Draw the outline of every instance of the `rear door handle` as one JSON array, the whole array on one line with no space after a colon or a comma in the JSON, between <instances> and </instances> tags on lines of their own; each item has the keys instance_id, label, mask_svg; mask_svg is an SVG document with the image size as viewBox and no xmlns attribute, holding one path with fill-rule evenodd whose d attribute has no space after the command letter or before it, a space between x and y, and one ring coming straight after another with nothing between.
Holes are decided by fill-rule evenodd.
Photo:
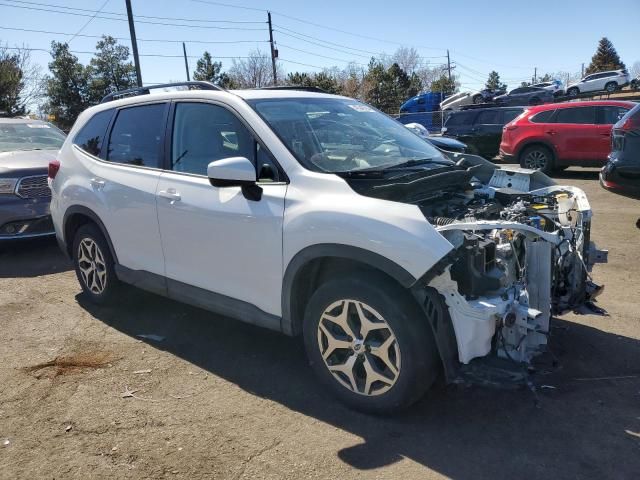
<instances>
[{"instance_id":1,"label":"rear door handle","mask_svg":"<svg viewBox=\"0 0 640 480\"><path fill-rule=\"evenodd\" d=\"M103 179L97 178L93 177L95 178L91 178L90 182L93 188L97 190L102 190L104 187L106 183Z\"/></svg>"},{"instance_id":2,"label":"rear door handle","mask_svg":"<svg viewBox=\"0 0 640 480\"><path fill-rule=\"evenodd\" d=\"M610 137L611 135L611 133L609 132L604 132L606 133L601 133L602 136L605 136Z\"/></svg>"},{"instance_id":3,"label":"rear door handle","mask_svg":"<svg viewBox=\"0 0 640 480\"><path fill-rule=\"evenodd\" d=\"M172 201L172 202L179 201L181 200L181 196L175 189L171 188L170 188L166 190L162 190L158 192L158 196L162 197Z\"/></svg>"},{"instance_id":4,"label":"rear door handle","mask_svg":"<svg viewBox=\"0 0 640 480\"><path fill-rule=\"evenodd\" d=\"M557 132L554 130L549 130L544 133L546 133L550 135L555 135Z\"/></svg>"}]
</instances>

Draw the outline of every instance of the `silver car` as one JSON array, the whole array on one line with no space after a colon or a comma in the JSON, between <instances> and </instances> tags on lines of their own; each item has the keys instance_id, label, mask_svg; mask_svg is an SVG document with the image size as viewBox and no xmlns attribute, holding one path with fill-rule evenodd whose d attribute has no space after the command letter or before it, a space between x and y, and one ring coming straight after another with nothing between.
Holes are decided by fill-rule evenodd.
<instances>
[{"instance_id":1,"label":"silver car","mask_svg":"<svg viewBox=\"0 0 640 480\"><path fill-rule=\"evenodd\" d=\"M51 194L48 184L48 166L50 161L56 159L56 154L65 140L65 134L50 123L36 120L13 118L0 118L0 242L11 239L20 239L54 234L49 208Z\"/></svg>"}]
</instances>

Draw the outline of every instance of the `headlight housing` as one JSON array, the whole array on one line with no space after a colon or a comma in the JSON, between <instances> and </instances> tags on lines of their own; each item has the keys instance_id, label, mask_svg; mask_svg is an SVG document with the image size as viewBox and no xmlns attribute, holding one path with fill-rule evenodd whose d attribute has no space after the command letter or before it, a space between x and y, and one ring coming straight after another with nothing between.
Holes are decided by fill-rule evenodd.
<instances>
[{"instance_id":1,"label":"headlight housing","mask_svg":"<svg viewBox=\"0 0 640 480\"><path fill-rule=\"evenodd\" d=\"M0 178L0 195L10 195L15 193L15 189L18 179L16 178Z\"/></svg>"}]
</instances>

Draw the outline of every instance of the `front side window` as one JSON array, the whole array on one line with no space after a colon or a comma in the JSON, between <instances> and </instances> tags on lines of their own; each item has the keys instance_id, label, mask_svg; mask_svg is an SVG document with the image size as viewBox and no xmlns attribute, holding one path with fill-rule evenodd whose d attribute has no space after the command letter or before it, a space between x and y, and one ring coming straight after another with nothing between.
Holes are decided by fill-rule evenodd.
<instances>
[{"instance_id":1,"label":"front side window","mask_svg":"<svg viewBox=\"0 0 640 480\"><path fill-rule=\"evenodd\" d=\"M0 152L39 150L56 150L60 148L64 142L66 136L62 132L52 125L47 123L39 122L9 122L5 123L0 120Z\"/></svg>"},{"instance_id":2,"label":"front side window","mask_svg":"<svg viewBox=\"0 0 640 480\"><path fill-rule=\"evenodd\" d=\"M469 125L472 123L475 116L477 112L463 112L457 113L457 112L451 114L446 121L445 124L446 127L465 125Z\"/></svg>"},{"instance_id":3,"label":"front side window","mask_svg":"<svg viewBox=\"0 0 640 480\"><path fill-rule=\"evenodd\" d=\"M600 107L597 107L599 114L598 123L607 125L616 123L627 113L629 109L624 107L616 106L604 106Z\"/></svg>"},{"instance_id":4,"label":"front side window","mask_svg":"<svg viewBox=\"0 0 640 480\"><path fill-rule=\"evenodd\" d=\"M73 143L86 152L95 156L100 156L104 137L106 133L109 123L113 114L113 110L107 110L98 113L91 117L74 138Z\"/></svg>"},{"instance_id":5,"label":"front side window","mask_svg":"<svg viewBox=\"0 0 640 480\"><path fill-rule=\"evenodd\" d=\"M569 108L559 109L556 118L555 123L566 124L596 124L596 111L595 107L575 107L573 108Z\"/></svg>"},{"instance_id":6,"label":"front side window","mask_svg":"<svg viewBox=\"0 0 640 480\"><path fill-rule=\"evenodd\" d=\"M261 181L278 181L278 169L270 154L256 141L253 135L241 121L231 112L225 108L214 104L202 103L181 102L176 104L173 126L173 134L171 152L171 170L181 172L199 175L207 175L207 168L209 163L227 158L240 156L248 159L257 166L257 178Z\"/></svg>"},{"instance_id":7,"label":"front side window","mask_svg":"<svg viewBox=\"0 0 640 480\"><path fill-rule=\"evenodd\" d=\"M485 111L479 113L478 117L476 119L475 124L489 125L500 124L500 111L494 110L489 110Z\"/></svg>"},{"instance_id":8,"label":"front side window","mask_svg":"<svg viewBox=\"0 0 640 480\"><path fill-rule=\"evenodd\" d=\"M166 104L151 104L125 108L119 111L110 135L107 156L108 161L124 164L157 168L161 168L161 146L164 130Z\"/></svg>"},{"instance_id":9,"label":"front side window","mask_svg":"<svg viewBox=\"0 0 640 480\"><path fill-rule=\"evenodd\" d=\"M430 161L435 160L446 161L437 149L398 122L368 105L350 99L318 98L302 98L298 99L262 99L250 100L249 103L266 122L302 165L314 171L335 173L390 168L411 160Z\"/></svg>"}]
</instances>

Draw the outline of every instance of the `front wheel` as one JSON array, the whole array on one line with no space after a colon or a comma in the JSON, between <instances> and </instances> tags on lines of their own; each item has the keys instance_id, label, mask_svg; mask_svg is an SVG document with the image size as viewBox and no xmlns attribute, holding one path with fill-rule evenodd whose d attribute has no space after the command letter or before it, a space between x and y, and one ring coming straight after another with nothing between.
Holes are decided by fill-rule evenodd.
<instances>
[{"instance_id":1,"label":"front wheel","mask_svg":"<svg viewBox=\"0 0 640 480\"><path fill-rule=\"evenodd\" d=\"M579 93L579 89L575 87L571 87L567 92L568 95L572 97L574 97L578 95Z\"/></svg>"},{"instance_id":2,"label":"front wheel","mask_svg":"<svg viewBox=\"0 0 640 480\"><path fill-rule=\"evenodd\" d=\"M433 383L438 372L438 355L433 337L424 314L405 290L382 276L373 275L366 278L356 277L327 281L315 292L308 303L303 324L303 335L308 358L313 369L320 380L335 396L352 408L372 413L389 413L406 407L417 401Z\"/></svg>"},{"instance_id":3,"label":"front wheel","mask_svg":"<svg viewBox=\"0 0 640 480\"><path fill-rule=\"evenodd\" d=\"M535 146L527 147L520 155L520 165L524 168L541 171L549 175L554 169L554 162L553 155L549 148L542 145L533 145Z\"/></svg>"},{"instance_id":4,"label":"front wheel","mask_svg":"<svg viewBox=\"0 0 640 480\"><path fill-rule=\"evenodd\" d=\"M86 296L95 304L106 304L112 299L121 284L115 274L114 261L106 239L98 227L93 224L85 224L80 227L76 233L73 245L73 259L77 278Z\"/></svg>"},{"instance_id":5,"label":"front wheel","mask_svg":"<svg viewBox=\"0 0 640 480\"><path fill-rule=\"evenodd\" d=\"M479 104L484 103L484 99L481 95L477 95L473 97L473 104Z\"/></svg>"}]
</instances>

